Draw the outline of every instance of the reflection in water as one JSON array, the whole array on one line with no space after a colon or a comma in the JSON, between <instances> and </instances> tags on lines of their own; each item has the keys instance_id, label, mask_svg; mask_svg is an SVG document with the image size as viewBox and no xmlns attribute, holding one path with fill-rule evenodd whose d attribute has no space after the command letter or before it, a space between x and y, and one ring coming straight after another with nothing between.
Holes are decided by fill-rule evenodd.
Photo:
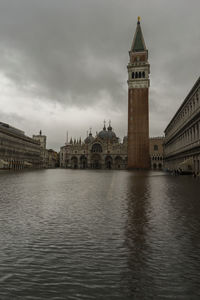
<instances>
[{"instance_id":1,"label":"reflection in water","mask_svg":"<svg viewBox=\"0 0 200 300\"><path fill-rule=\"evenodd\" d=\"M169 176L159 176L159 172L154 175L134 178L130 177L131 181L129 187L131 192L128 195L128 221L126 233L127 239L127 244L130 252L129 256L128 265L131 270L130 283L129 290L131 295L137 299L199 299L200 293L200 278L198 270L200 269L200 237L199 233L200 223L199 213L200 215L199 190L199 182L187 177L180 177L176 178Z\"/></svg>"},{"instance_id":2,"label":"reflection in water","mask_svg":"<svg viewBox=\"0 0 200 300\"><path fill-rule=\"evenodd\" d=\"M199 199L200 187L199 181L189 177L175 177L156 172L144 172L81 170L61 170L57 169L14 173L0 173L0 180L0 239L1 243L0 252L0 299L6 300L15 299L121 299L126 300L139 299L200 299L200 294L200 233L200 203Z\"/></svg>"},{"instance_id":3,"label":"reflection in water","mask_svg":"<svg viewBox=\"0 0 200 300\"><path fill-rule=\"evenodd\" d=\"M144 172L132 173L131 171L127 184L127 222L125 234L126 236L126 242L128 250L128 266L129 272L128 281L129 293L128 295L130 298L138 293L144 297L146 289L145 286L145 279L148 275L145 269L146 267L146 261L148 253L148 245L146 240L148 232L148 217L147 213L148 209L149 193L149 188L148 181L149 179L148 172ZM126 276L124 280L127 280Z\"/></svg>"}]
</instances>

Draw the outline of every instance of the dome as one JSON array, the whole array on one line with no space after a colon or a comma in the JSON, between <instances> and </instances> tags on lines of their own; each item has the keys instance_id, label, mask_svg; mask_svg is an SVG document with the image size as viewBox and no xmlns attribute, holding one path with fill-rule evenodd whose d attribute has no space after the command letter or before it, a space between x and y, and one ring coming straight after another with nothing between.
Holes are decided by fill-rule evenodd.
<instances>
[{"instance_id":1,"label":"dome","mask_svg":"<svg viewBox=\"0 0 200 300\"><path fill-rule=\"evenodd\" d=\"M90 133L88 137L83 141L87 144L88 144L94 141L94 136L93 138L92 133Z\"/></svg>"},{"instance_id":2,"label":"dome","mask_svg":"<svg viewBox=\"0 0 200 300\"><path fill-rule=\"evenodd\" d=\"M98 137L100 137L102 139L107 139L107 131L105 130L103 130L98 133Z\"/></svg>"},{"instance_id":3,"label":"dome","mask_svg":"<svg viewBox=\"0 0 200 300\"><path fill-rule=\"evenodd\" d=\"M109 126L106 131L106 127L104 126L103 130L98 133L98 137L104 140L108 140L115 139L116 137L115 131L114 133L112 130L112 128L110 124Z\"/></svg>"}]
</instances>

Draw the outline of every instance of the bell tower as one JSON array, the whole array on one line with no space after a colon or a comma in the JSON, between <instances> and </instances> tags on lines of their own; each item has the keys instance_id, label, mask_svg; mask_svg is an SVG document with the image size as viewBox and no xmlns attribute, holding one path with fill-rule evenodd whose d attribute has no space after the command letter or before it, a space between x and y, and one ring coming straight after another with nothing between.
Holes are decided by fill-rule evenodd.
<instances>
[{"instance_id":1,"label":"bell tower","mask_svg":"<svg viewBox=\"0 0 200 300\"><path fill-rule=\"evenodd\" d=\"M131 48L129 55L130 59L127 67L128 71L128 140L128 169L147 169L150 167L149 150L149 106L148 102L149 94L149 88L150 82L149 80L150 66L148 62L148 51L146 48L140 24L140 16L138 19L136 30Z\"/></svg>"}]
</instances>

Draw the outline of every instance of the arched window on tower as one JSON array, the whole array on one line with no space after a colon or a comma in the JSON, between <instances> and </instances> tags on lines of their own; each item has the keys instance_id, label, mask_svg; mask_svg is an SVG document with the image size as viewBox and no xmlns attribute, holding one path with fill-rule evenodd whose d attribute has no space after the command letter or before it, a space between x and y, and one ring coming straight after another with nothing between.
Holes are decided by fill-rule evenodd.
<instances>
[{"instance_id":1,"label":"arched window on tower","mask_svg":"<svg viewBox=\"0 0 200 300\"><path fill-rule=\"evenodd\" d=\"M142 77L145 78L145 72L143 70L142 75Z\"/></svg>"},{"instance_id":2,"label":"arched window on tower","mask_svg":"<svg viewBox=\"0 0 200 300\"><path fill-rule=\"evenodd\" d=\"M138 78L138 72L135 73L135 78Z\"/></svg>"},{"instance_id":3,"label":"arched window on tower","mask_svg":"<svg viewBox=\"0 0 200 300\"><path fill-rule=\"evenodd\" d=\"M139 72L139 78L141 78L141 72Z\"/></svg>"},{"instance_id":4,"label":"arched window on tower","mask_svg":"<svg viewBox=\"0 0 200 300\"><path fill-rule=\"evenodd\" d=\"M133 71L132 73L132 79L136 78L135 77L135 73Z\"/></svg>"}]
</instances>

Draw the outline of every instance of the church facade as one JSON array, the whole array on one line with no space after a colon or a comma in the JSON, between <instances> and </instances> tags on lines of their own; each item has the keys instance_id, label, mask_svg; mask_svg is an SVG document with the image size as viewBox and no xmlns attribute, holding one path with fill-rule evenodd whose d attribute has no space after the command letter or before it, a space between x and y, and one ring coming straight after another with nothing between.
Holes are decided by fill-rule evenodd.
<instances>
[{"instance_id":1,"label":"church facade","mask_svg":"<svg viewBox=\"0 0 200 300\"><path fill-rule=\"evenodd\" d=\"M92 135L91 131L84 141L71 139L69 143L67 142L64 146L60 148L60 167L66 168L79 169L87 169L85 168L94 169L127 169L127 140L126 136L121 143L116 135L111 126L111 124L106 128L105 123L102 130L94 136Z\"/></svg>"}]
</instances>

